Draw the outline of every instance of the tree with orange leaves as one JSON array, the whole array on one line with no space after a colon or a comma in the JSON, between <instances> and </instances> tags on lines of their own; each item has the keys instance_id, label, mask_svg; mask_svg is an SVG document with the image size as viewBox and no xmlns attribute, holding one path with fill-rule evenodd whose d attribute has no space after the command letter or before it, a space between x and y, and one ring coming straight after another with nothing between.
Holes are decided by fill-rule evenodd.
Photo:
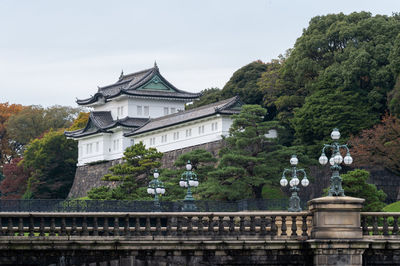
<instances>
[{"instance_id":1,"label":"tree with orange leaves","mask_svg":"<svg viewBox=\"0 0 400 266\"><path fill-rule=\"evenodd\" d=\"M6 124L7 120L12 116L20 112L24 107L18 104L10 104L7 102L5 103L0 103L0 167L6 163L9 163L14 158L18 156L18 147L16 147L16 143L10 137L7 133Z\"/></svg>"},{"instance_id":2,"label":"tree with orange leaves","mask_svg":"<svg viewBox=\"0 0 400 266\"><path fill-rule=\"evenodd\" d=\"M400 175L400 119L392 115L385 114L380 123L375 125L373 128L364 130L357 136L351 138L350 142L352 146L351 151L354 158L356 158L354 162L356 166L366 166L381 165L393 173Z\"/></svg>"}]
</instances>

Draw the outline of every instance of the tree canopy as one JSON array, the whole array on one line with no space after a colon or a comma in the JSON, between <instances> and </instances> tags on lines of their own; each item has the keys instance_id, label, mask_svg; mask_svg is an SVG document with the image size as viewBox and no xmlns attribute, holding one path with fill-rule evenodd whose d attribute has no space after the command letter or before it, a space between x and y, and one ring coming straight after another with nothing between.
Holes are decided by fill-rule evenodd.
<instances>
[{"instance_id":1,"label":"tree canopy","mask_svg":"<svg viewBox=\"0 0 400 266\"><path fill-rule=\"evenodd\" d=\"M62 131L53 131L51 130L40 139L36 139L29 143L24 153L23 165L25 169L30 171L30 176L28 184L29 191L26 192L34 198L48 199L55 198L66 198L72 185L75 174L78 153L77 146L74 140L67 140Z\"/></svg>"}]
</instances>

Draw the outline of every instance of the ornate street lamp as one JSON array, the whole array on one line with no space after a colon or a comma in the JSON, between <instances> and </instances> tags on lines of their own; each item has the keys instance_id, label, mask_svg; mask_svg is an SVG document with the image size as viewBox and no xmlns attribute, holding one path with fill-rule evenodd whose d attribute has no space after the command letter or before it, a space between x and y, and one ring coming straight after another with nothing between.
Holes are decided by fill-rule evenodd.
<instances>
[{"instance_id":1,"label":"ornate street lamp","mask_svg":"<svg viewBox=\"0 0 400 266\"><path fill-rule=\"evenodd\" d=\"M297 178L297 173L300 172L303 174L303 178L301 181L302 186L307 187L309 184L309 180L307 179L306 172L302 169L297 169L296 166L298 163L298 159L296 155L292 155L291 159L290 160L290 164L292 165L292 169L284 169L281 180L280 181L281 186L284 187L289 183L290 186L290 190L292 194L289 200L289 206L288 211L293 212L298 212L302 210L300 206L300 199L297 194L300 190L297 186L299 185L300 181L298 177ZM286 173L287 173L290 172L291 174L291 178L290 183L286 178Z\"/></svg>"},{"instance_id":2,"label":"ornate street lamp","mask_svg":"<svg viewBox=\"0 0 400 266\"><path fill-rule=\"evenodd\" d=\"M332 174L331 179L331 184L329 190L329 196L345 196L344 191L342 187L342 180L339 174L341 168L340 164L343 162L349 166L353 161L353 159L350 155L349 149L346 144L342 145L339 144L338 141L340 137L340 131L336 128L331 132L331 137L334 142L331 144L324 144L320 158L319 156L319 161L321 165L325 165L328 161L331 165ZM325 153L326 147L332 151L332 155L329 161ZM346 149L347 153L344 158L341 156L340 149Z\"/></svg>"},{"instance_id":3,"label":"ornate street lamp","mask_svg":"<svg viewBox=\"0 0 400 266\"><path fill-rule=\"evenodd\" d=\"M161 212L161 206L159 200L159 195L163 195L165 193L165 189L163 183L163 182L158 179L159 175L158 171L159 170L155 169L153 174L154 178L151 182L150 180L147 190L147 193L151 195L154 195L154 211L157 212Z\"/></svg>"},{"instance_id":4,"label":"ornate street lamp","mask_svg":"<svg viewBox=\"0 0 400 266\"><path fill-rule=\"evenodd\" d=\"M192 170L192 166L189 160L186 165L186 171L181 175L181 179L179 183L180 186L183 187L187 188L187 193L184 200L184 205L182 209L184 211L188 211L188 212L197 210L197 208L194 202L195 200L192 195L191 189L189 188L193 187L197 187L199 184L197 177L197 176Z\"/></svg>"}]
</instances>

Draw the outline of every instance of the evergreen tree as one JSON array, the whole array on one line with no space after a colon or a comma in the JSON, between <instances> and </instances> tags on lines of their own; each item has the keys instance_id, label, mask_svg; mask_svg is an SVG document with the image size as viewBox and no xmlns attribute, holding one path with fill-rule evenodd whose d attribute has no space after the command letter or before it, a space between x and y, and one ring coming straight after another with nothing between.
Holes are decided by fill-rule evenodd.
<instances>
[{"instance_id":1,"label":"evergreen tree","mask_svg":"<svg viewBox=\"0 0 400 266\"><path fill-rule=\"evenodd\" d=\"M160 159L162 158L163 154L154 148L146 148L144 144L141 142L129 147L125 150L123 158L124 163L113 166L109 169L111 173L104 176L102 180L109 181L120 181L121 183L115 188L111 188L103 186L95 188L88 192L89 199L104 199L127 200L137 200L152 199L146 192L148 183L152 178L152 171L153 171L161 166Z\"/></svg>"},{"instance_id":2,"label":"evergreen tree","mask_svg":"<svg viewBox=\"0 0 400 266\"><path fill-rule=\"evenodd\" d=\"M343 186L346 196L356 197L365 199L364 206L362 211L381 211L385 205L384 201L386 197L386 195L382 190L378 190L375 185L367 183L371 174L365 170L356 169L345 174L341 175L343 182Z\"/></svg>"}]
</instances>

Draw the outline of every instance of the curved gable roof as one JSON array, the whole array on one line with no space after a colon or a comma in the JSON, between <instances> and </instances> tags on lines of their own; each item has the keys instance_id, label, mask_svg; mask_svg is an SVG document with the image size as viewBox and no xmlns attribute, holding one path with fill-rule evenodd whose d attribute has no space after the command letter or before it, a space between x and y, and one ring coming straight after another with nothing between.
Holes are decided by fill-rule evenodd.
<instances>
[{"instance_id":1,"label":"curved gable roof","mask_svg":"<svg viewBox=\"0 0 400 266\"><path fill-rule=\"evenodd\" d=\"M178 89L164 78L160 73L156 63L153 68L148 69L125 75L122 72L119 79L116 83L103 87L99 87L97 93L89 98L75 101L80 105L85 105L95 103L101 99L108 100L123 94L138 96L144 96L168 98L173 98L184 99L190 101L197 98L202 94L198 93L192 93L181 90ZM143 89L143 87L150 83L156 77L171 90L166 91L147 89Z\"/></svg>"}]
</instances>

